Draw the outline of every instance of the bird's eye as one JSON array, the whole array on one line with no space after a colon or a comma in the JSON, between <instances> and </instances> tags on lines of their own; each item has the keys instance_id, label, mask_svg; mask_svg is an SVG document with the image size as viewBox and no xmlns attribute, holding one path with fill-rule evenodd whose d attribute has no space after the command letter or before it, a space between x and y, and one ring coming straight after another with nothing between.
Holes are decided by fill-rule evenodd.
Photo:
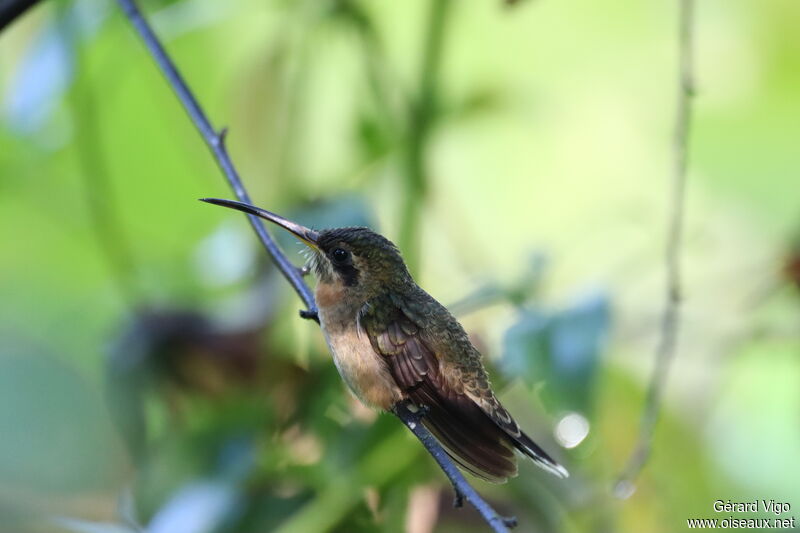
<instances>
[{"instance_id":1,"label":"bird's eye","mask_svg":"<svg viewBox=\"0 0 800 533\"><path fill-rule=\"evenodd\" d=\"M336 248L332 253L332 258L334 262L341 264L345 262L350 258L350 254L347 250L340 248Z\"/></svg>"}]
</instances>

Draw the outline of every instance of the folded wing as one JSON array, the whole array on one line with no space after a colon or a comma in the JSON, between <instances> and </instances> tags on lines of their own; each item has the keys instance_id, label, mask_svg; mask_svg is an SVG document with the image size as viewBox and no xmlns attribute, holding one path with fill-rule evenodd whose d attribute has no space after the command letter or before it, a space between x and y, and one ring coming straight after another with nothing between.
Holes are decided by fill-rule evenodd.
<instances>
[{"instance_id":1,"label":"folded wing","mask_svg":"<svg viewBox=\"0 0 800 533\"><path fill-rule=\"evenodd\" d=\"M529 456L543 467L562 477L567 473L526 435L520 429L488 388L488 381L479 360L472 373L463 373L452 360L446 363L425 340L423 330L397 305L382 301L380 305L366 306L359 318L359 322L375 350L383 356L393 378L409 399L416 404L426 406L428 411L422 422L438 440L458 464L478 477L494 482L502 482L517 474L515 449ZM477 391L468 384L474 376L486 383L486 387Z\"/></svg>"}]
</instances>

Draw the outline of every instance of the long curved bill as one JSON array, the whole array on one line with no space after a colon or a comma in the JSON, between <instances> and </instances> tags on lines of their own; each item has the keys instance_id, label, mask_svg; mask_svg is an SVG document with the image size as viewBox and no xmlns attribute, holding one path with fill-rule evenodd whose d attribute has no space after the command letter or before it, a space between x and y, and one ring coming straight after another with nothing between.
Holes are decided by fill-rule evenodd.
<instances>
[{"instance_id":1,"label":"long curved bill","mask_svg":"<svg viewBox=\"0 0 800 533\"><path fill-rule=\"evenodd\" d=\"M204 202L237 210L265 219L278 225L292 233L305 243L314 248L318 248L319 233L311 229L291 221L278 215L263 209L241 202L230 200L211 198L203 198L199 200Z\"/></svg>"}]
</instances>

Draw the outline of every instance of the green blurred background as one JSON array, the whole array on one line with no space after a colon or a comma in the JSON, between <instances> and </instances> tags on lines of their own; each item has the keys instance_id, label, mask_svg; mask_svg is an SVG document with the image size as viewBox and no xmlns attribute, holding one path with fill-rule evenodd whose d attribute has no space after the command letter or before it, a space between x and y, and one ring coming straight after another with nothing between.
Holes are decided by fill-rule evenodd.
<instances>
[{"instance_id":1,"label":"green blurred background","mask_svg":"<svg viewBox=\"0 0 800 533\"><path fill-rule=\"evenodd\" d=\"M573 476L558 481L527 462L507 485L474 484L502 512L517 515L521 532L669 532L685 530L687 517L714 517L714 499L787 501L800 514L800 297L800 168L800 4L789 0L697 2L696 115L692 125L684 267L685 296L681 337L650 459L632 492L615 495L612 489L635 444L664 298L663 250L669 204L676 77L676 2L605 0L460 1L456 0L188 0L144 2L142 6L215 124L229 126L228 146L256 203L315 227L367 223L401 245L421 285L455 311L484 353L499 395L525 428L567 465ZM345 392L315 323L298 319L299 300L270 264L242 216L195 201L202 196L232 197L203 143L113 1L50 1L34 9L0 37L0 531L155 532L409 532L489 531L472 509L452 510L452 491L429 457L395 419L363 409ZM290 258L301 264L298 244L279 234Z\"/></svg>"}]
</instances>

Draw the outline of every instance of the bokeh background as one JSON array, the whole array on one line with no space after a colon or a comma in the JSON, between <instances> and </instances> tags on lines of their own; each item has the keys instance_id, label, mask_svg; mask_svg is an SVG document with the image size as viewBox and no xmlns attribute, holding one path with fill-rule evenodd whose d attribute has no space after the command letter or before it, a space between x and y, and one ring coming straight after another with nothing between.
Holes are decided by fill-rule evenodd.
<instances>
[{"instance_id":1,"label":"bokeh background","mask_svg":"<svg viewBox=\"0 0 800 533\"><path fill-rule=\"evenodd\" d=\"M681 334L650 459L632 489L614 492L614 484L635 446L664 300L663 248L670 205L671 147L677 87L677 2L609 0L460 1L456 0L189 0L144 2L142 6L215 124L229 126L228 146L256 203L315 227L367 223L399 243L421 285L455 311L484 353L499 395L524 426L573 473L565 482L523 463L519 477L502 486L474 483L493 505L520 519L520 532L671 532L685 530L687 517L730 517L712 512L714 500L776 499L800 516L800 69L800 4L789 0L697 2L695 115L691 124ZM431 459L395 419L359 407L342 386L316 324L298 319L299 300L267 260L242 215L197 202L200 196L232 197L210 155L113 1L50 1L35 8L0 36L0 531L151 532L441 532L489 530L472 509L452 510L452 492ZM300 265L299 244L278 234L290 257Z\"/></svg>"}]
</instances>

